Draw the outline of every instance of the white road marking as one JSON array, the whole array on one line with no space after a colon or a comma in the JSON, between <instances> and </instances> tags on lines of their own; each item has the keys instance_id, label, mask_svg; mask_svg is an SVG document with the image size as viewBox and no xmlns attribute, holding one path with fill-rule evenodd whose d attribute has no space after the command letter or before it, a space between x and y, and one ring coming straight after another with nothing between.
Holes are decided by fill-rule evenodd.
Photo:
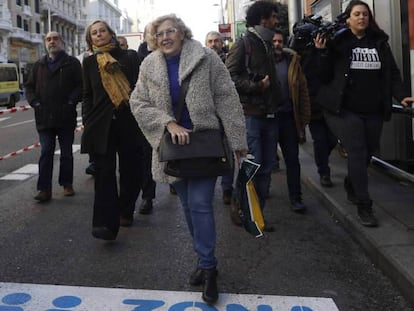
<instances>
[{"instance_id":1,"label":"white road marking","mask_svg":"<svg viewBox=\"0 0 414 311\"><path fill-rule=\"evenodd\" d=\"M17 126L28 123L31 123L35 121L36 120L32 119L30 120L23 121L21 122L15 123L5 126L1 127L3 128L7 128Z\"/></svg>"},{"instance_id":2,"label":"white road marking","mask_svg":"<svg viewBox=\"0 0 414 311\"><path fill-rule=\"evenodd\" d=\"M29 178L37 174L38 174L38 164L28 164L0 178L0 180L11 180L15 181L17 180L21 181ZM74 153L80 150L80 145L74 145L72 146L73 150L73 154ZM60 150L55 151L55 155L60 155Z\"/></svg>"},{"instance_id":3,"label":"white road marking","mask_svg":"<svg viewBox=\"0 0 414 311\"><path fill-rule=\"evenodd\" d=\"M57 310L86 311L131 311L135 310L180 311L252 311L256 310L277 311L339 311L332 299L328 298L265 295L221 294L218 302L214 306L210 306L202 301L200 292L188 292L153 290L84 287L51 285L8 283L0 283L0 310L13 306L14 310Z\"/></svg>"},{"instance_id":4,"label":"white road marking","mask_svg":"<svg viewBox=\"0 0 414 311\"><path fill-rule=\"evenodd\" d=\"M80 145L72 145L73 153L74 153L80 150ZM55 155L60 155L61 153L60 149L59 151L58 149L55 153Z\"/></svg>"},{"instance_id":5,"label":"white road marking","mask_svg":"<svg viewBox=\"0 0 414 311\"><path fill-rule=\"evenodd\" d=\"M28 164L19 169L14 171L13 173L16 174L37 174L38 172L38 165L36 164Z\"/></svg>"},{"instance_id":6,"label":"white road marking","mask_svg":"<svg viewBox=\"0 0 414 311\"><path fill-rule=\"evenodd\" d=\"M29 178L37 174L38 174L38 165L36 164L28 164L0 178L0 180L17 180L21 181Z\"/></svg>"},{"instance_id":7,"label":"white road marking","mask_svg":"<svg viewBox=\"0 0 414 311\"><path fill-rule=\"evenodd\" d=\"M33 175L22 174L18 174L10 173L0 178L0 180L16 180L20 181L25 180L33 176Z\"/></svg>"}]
</instances>

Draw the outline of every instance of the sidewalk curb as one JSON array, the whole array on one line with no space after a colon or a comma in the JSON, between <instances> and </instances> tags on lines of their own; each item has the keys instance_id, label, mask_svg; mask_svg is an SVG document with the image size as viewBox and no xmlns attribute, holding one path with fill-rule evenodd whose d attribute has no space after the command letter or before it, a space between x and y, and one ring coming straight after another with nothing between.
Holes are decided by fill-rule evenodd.
<instances>
[{"instance_id":1,"label":"sidewalk curb","mask_svg":"<svg viewBox=\"0 0 414 311\"><path fill-rule=\"evenodd\" d=\"M345 196L344 194L344 204L340 204L334 197L329 194L319 185L316 173L312 173L316 168L309 169L309 158L305 157L312 157L305 151L301 149L301 163L303 163L301 180L304 186L321 201L323 205L340 223L362 247L376 266L377 266L398 286L402 293L409 302L414 305L414 271L410 271L409 265L404 265L404 251L410 253L409 257L414 258L414 249L408 242L406 246L402 238L401 244L396 245L392 243L387 243L386 239L380 241L381 233L377 230L384 230L383 234L387 234L390 228L392 233L397 231L396 235L400 233L404 234L405 228L393 218L389 216L386 212L374 205L374 209L379 217L380 221L380 228L366 228L361 226L357 220L355 207L355 215L349 210L354 206L350 204L348 209ZM339 184L335 187L341 187Z\"/></svg>"}]
</instances>

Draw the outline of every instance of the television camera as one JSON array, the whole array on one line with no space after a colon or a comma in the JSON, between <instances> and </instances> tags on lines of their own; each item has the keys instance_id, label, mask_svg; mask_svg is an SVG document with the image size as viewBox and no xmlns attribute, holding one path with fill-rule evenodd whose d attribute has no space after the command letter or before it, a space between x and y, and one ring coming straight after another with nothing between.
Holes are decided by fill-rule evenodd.
<instances>
[{"instance_id":1,"label":"television camera","mask_svg":"<svg viewBox=\"0 0 414 311\"><path fill-rule=\"evenodd\" d=\"M346 23L347 18L346 13L342 13L337 16L334 22L324 22L321 15L316 15L304 16L302 20L294 24L293 31L293 35L291 38L289 45L293 50L303 49L312 45L313 45L313 39L315 39L318 34L323 37L328 41L330 41L335 38L338 34L342 32L347 28Z\"/></svg>"}]
</instances>

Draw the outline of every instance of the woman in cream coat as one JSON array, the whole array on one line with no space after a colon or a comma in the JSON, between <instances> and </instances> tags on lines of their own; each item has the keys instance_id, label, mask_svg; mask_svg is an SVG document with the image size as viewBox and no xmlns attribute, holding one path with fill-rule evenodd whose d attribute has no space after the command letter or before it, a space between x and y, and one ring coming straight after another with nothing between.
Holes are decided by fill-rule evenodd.
<instances>
[{"instance_id":1,"label":"woman in cream coat","mask_svg":"<svg viewBox=\"0 0 414 311\"><path fill-rule=\"evenodd\" d=\"M197 269L190 275L190 285L204 285L202 298L209 303L215 303L218 298L216 275L217 260L215 256L216 235L213 206L213 200L216 177L210 177L177 179L164 174L163 169L165 164L158 161L158 148L165 129L171 134L173 142L180 144L189 144L189 132L207 129L219 129L219 119L222 122L225 134L238 159L247 154L247 148L245 122L238 95L228 72L221 60L215 52L205 48L197 41L193 40L191 31L175 14L158 17L150 26L148 42L153 51L142 63L138 82L130 100L133 112L143 132L153 149L153 176L156 181L172 183L178 194L183 207L186 219L193 241L193 246L198 256ZM177 106L181 82L191 74L191 77L186 97L186 105L179 124L173 114Z\"/></svg>"}]
</instances>

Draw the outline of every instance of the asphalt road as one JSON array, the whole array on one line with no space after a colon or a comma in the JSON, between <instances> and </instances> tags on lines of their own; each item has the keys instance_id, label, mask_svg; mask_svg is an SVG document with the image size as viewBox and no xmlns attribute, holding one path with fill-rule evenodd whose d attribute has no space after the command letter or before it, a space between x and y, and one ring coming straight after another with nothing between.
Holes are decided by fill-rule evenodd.
<instances>
[{"instance_id":1,"label":"asphalt road","mask_svg":"<svg viewBox=\"0 0 414 311\"><path fill-rule=\"evenodd\" d=\"M63 197L63 189L57 185L56 169L59 159L56 155L53 200L46 204L36 203L33 199L36 189L36 175L22 181L0 181L0 282L7 282L129 288L183 291L199 291L198 287L188 285L188 276L195 267L196 258L177 197L170 194L167 185L158 185L153 215L136 214L134 225L130 228L122 228L116 241L111 243L94 240L90 234L93 196L93 178L83 173L89 159L77 152L75 156L75 197ZM232 293L316 297L331 297L340 310L399 310L406 311L413 310L386 276L372 264L361 248L340 225L305 188L303 197L305 204L309 207L307 215L295 214L289 210L283 162L282 170L273 174L271 196L265 211L266 218L277 230L261 239L256 239L240 228L232 225L229 215L229 207L222 204L219 183L217 187L215 205L218 236L217 255L219 262L219 288L222 293ZM8 139L20 141L29 129L16 126ZM0 177L5 176L12 167L4 160L0 164ZM0 137L4 130L0 121ZM34 155L18 156L33 159ZM30 132L35 134L34 125Z\"/></svg>"}]
</instances>

